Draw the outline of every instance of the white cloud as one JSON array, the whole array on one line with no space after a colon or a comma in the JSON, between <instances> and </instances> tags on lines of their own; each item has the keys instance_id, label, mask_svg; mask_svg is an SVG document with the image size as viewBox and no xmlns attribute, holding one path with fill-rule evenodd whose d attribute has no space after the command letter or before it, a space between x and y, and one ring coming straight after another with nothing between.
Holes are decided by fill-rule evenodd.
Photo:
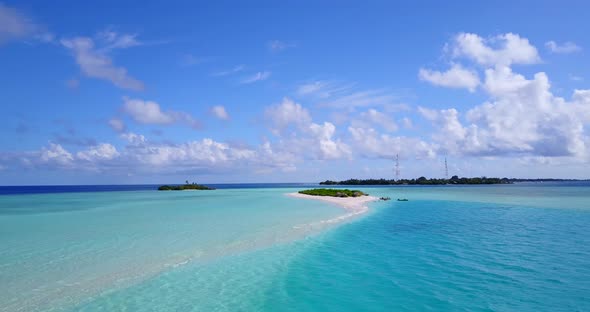
<instances>
[{"instance_id":1,"label":"white cloud","mask_svg":"<svg viewBox=\"0 0 590 312\"><path fill-rule=\"evenodd\" d=\"M151 101L145 101L137 99L124 98L124 104L123 108L124 112L128 114L136 121L140 123L147 124L170 124L175 121L174 117L170 114L162 112L158 103Z\"/></svg>"},{"instance_id":2,"label":"white cloud","mask_svg":"<svg viewBox=\"0 0 590 312\"><path fill-rule=\"evenodd\" d=\"M269 71L265 71L261 72L258 72L251 76L245 78L240 82L243 84L249 84L254 83L259 81L263 81L267 79L271 76L271 72Z\"/></svg>"},{"instance_id":3,"label":"white cloud","mask_svg":"<svg viewBox=\"0 0 590 312\"><path fill-rule=\"evenodd\" d=\"M223 120L227 120L229 119L229 115L226 110L224 106L218 105L211 107L211 113L217 118Z\"/></svg>"},{"instance_id":4,"label":"white cloud","mask_svg":"<svg viewBox=\"0 0 590 312\"><path fill-rule=\"evenodd\" d=\"M88 161L111 160L119 156L119 153L113 145L106 143L102 143L95 146L89 147L88 149L81 151L76 154L77 158L83 160Z\"/></svg>"},{"instance_id":5,"label":"white cloud","mask_svg":"<svg viewBox=\"0 0 590 312\"><path fill-rule=\"evenodd\" d=\"M125 133L120 136L129 143L121 150L117 150L111 143L101 143L79 151L75 153L71 153L58 144L51 143L37 151L17 153L0 153L0 159L13 164L12 169L19 167L102 172L112 171L115 175L120 173L120 168L125 168L125 172L144 173L190 173L209 172L213 173L234 172L238 170L249 170L254 173L279 171L288 172L295 170L295 162L302 160L297 156L288 152L279 150L268 141L257 147L234 146L207 138L185 142L180 144L151 142L142 135L131 133ZM325 148L326 153L334 153L329 146ZM321 131L323 136L330 136Z\"/></svg>"},{"instance_id":6,"label":"white cloud","mask_svg":"<svg viewBox=\"0 0 590 312\"><path fill-rule=\"evenodd\" d=\"M296 95L306 99L316 102L317 106L339 110L345 110L349 112L354 112L357 108L368 107L378 107L387 112L401 111L411 109L408 105L400 102L400 96L386 89L375 89L363 90L356 87L354 83L341 83L332 81L320 80L316 80L299 85L295 90Z\"/></svg>"},{"instance_id":7,"label":"white cloud","mask_svg":"<svg viewBox=\"0 0 590 312\"><path fill-rule=\"evenodd\" d=\"M242 71L246 68L245 67L244 65L238 65L229 70L226 70L213 73L212 76L215 76L220 77L229 75L237 73Z\"/></svg>"},{"instance_id":8,"label":"white cloud","mask_svg":"<svg viewBox=\"0 0 590 312\"><path fill-rule=\"evenodd\" d=\"M455 88L463 88L467 89L471 92L474 92L476 88L480 83L478 75L475 71L471 70L465 69L459 64L454 64L451 68L445 72L435 71L422 68L419 71L419 78L422 80L427 81L435 85L444 87Z\"/></svg>"},{"instance_id":9,"label":"white cloud","mask_svg":"<svg viewBox=\"0 0 590 312\"><path fill-rule=\"evenodd\" d=\"M590 122L590 97L583 96L589 91L577 90L569 102L550 93L550 83L545 73L536 73L532 81L519 74L514 74L509 67L501 67L486 70L485 89L492 99L467 111L466 116L469 125L463 126L458 117L459 113L453 109L438 111L419 109L423 116L432 121L437 127L432 138L441 145L445 152L470 155L524 155L554 157L574 157L583 158L588 156L588 137L583 127Z\"/></svg>"},{"instance_id":10,"label":"white cloud","mask_svg":"<svg viewBox=\"0 0 590 312\"><path fill-rule=\"evenodd\" d=\"M147 141L145 137L145 136L138 134L127 132L128 133L123 133L119 136L128 142L130 146L133 146L142 145Z\"/></svg>"},{"instance_id":11,"label":"white cloud","mask_svg":"<svg viewBox=\"0 0 590 312\"><path fill-rule=\"evenodd\" d=\"M418 112L426 119L430 121L435 121L438 117L438 113L436 110L423 107L418 107Z\"/></svg>"},{"instance_id":12,"label":"white cloud","mask_svg":"<svg viewBox=\"0 0 590 312\"><path fill-rule=\"evenodd\" d=\"M77 37L69 39L62 39L61 44L72 52L81 70L86 76L106 80L111 82L116 86L124 89L137 90L143 90L144 86L142 82L128 75L127 70L123 67L118 67L114 65L111 59L106 53L109 49L127 47L132 46L130 39L112 39L117 41L113 42L102 51L97 49L93 40L87 37Z\"/></svg>"},{"instance_id":13,"label":"white cloud","mask_svg":"<svg viewBox=\"0 0 590 312\"><path fill-rule=\"evenodd\" d=\"M269 124L270 130L281 139L279 145L280 149L292 154L313 159L334 159L344 157L350 157L351 151L347 144L338 139L333 138L337 129L331 122L325 122L321 124L314 123L308 110L288 98L284 98L281 103L268 107L265 111L265 117ZM292 125L291 131L287 133L286 130Z\"/></svg>"},{"instance_id":14,"label":"white cloud","mask_svg":"<svg viewBox=\"0 0 590 312\"><path fill-rule=\"evenodd\" d=\"M513 73L511 68L507 66L499 66L496 68L490 68L485 71L485 81L483 87L486 92L495 97L498 97L507 94L512 94L526 87L529 83L523 75ZM539 73L544 76L544 73ZM547 79L545 75L545 79Z\"/></svg>"},{"instance_id":15,"label":"white cloud","mask_svg":"<svg viewBox=\"0 0 590 312\"><path fill-rule=\"evenodd\" d=\"M572 74L570 74L569 77L570 80L578 82L581 81L585 80L584 79L584 78L580 76Z\"/></svg>"},{"instance_id":16,"label":"white cloud","mask_svg":"<svg viewBox=\"0 0 590 312\"><path fill-rule=\"evenodd\" d=\"M293 162L297 160L291 154L275 150L270 143L266 142L257 148L230 145L226 143L218 142L209 138L205 138L200 140L177 144L150 143L146 141L139 145L128 147L122 156L126 162L135 164L139 170L158 171L174 170L176 172L222 172L248 169L257 172L271 172L276 169L282 171L290 171L296 167Z\"/></svg>"},{"instance_id":17,"label":"white cloud","mask_svg":"<svg viewBox=\"0 0 590 312\"><path fill-rule=\"evenodd\" d=\"M394 120L389 116L375 109L369 109L366 111L362 112L354 117L351 123L352 127L370 128L374 128L378 126L387 131L391 132L396 131L398 127Z\"/></svg>"},{"instance_id":18,"label":"white cloud","mask_svg":"<svg viewBox=\"0 0 590 312\"><path fill-rule=\"evenodd\" d=\"M460 33L454 37L451 47L451 52L453 57L465 57L485 66L520 64L533 64L541 61L536 48L525 38L520 37L518 34L508 33L485 39L476 34L468 33Z\"/></svg>"},{"instance_id":19,"label":"white cloud","mask_svg":"<svg viewBox=\"0 0 590 312\"><path fill-rule=\"evenodd\" d=\"M104 30L106 31L99 32L97 36L99 40L103 42L104 46L101 51L107 51L115 49L123 49L138 46L143 44L137 39L137 34L121 34L111 30Z\"/></svg>"},{"instance_id":20,"label":"white cloud","mask_svg":"<svg viewBox=\"0 0 590 312\"><path fill-rule=\"evenodd\" d=\"M306 96L315 98L320 99L326 99L332 97L342 96L348 94L350 94L353 90L354 84L344 84L331 81L320 80L316 80L299 85L296 90L297 95L302 96Z\"/></svg>"},{"instance_id":21,"label":"white cloud","mask_svg":"<svg viewBox=\"0 0 590 312\"><path fill-rule=\"evenodd\" d=\"M398 97L384 90L368 90L364 91L357 91L340 96L337 96L320 102L319 105L323 107L327 107L339 109L354 109L358 107L366 107L370 106L377 107L390 107L399 106Z\"/></svg>"},{"instance_id":22,"label":"white cloud","mask_svg":"<svg viewBox=\"0 0 590 312\"><path fill-rule=\"evenodd\" d=\"M317 94L320 90L325 89L326 83L327 82L319 81L313 81L315 82L308 83L301 85L297 88L297 94L303 96L313 94ZM329 94L326 94L328 95L322 97L330 96L329 95Z\"/></svg>"},{"instance_id":23,"label":"white cloud","mask_svg":"<svg viewBox=\"0 0 590 312\"><path fill-rule=\"evenodd\" d=\"M551 53L566 54L577 52L581 51L582 50L579 46L572 42L565 42L561 44L559 44L554 41L549 41L545 43L545 46Z\"/></svg>"},{"instance_id":24,"label":"white cloud","mask_svg":"<svg viewBox=\"0 0 590 312\"><path fill-rule=\"evenodd\" d=\"M183 123L195 128L199 128L200 123L189 114L184 112L169 111L163 112L158 103L151 101L146 101L138 99L133 99L126 97L124 97L123 111L130 116L137 122L144 124L150 124L167 125L175 123Z\"/></svg>"},{"instance_id":25,"label":"white cloud","mask_svg":"<svg viewBox=\"0 0 590 312\"><path fill-rule=\"evenodd\" d=\"M119 132L123 132L126 130L126 126L124 122L121 119L113 118L108 121L109 125L114 131Z\"/></svg>"},{"instance_id":26,"label":"white cloud","mask_svg":"<svg viewBox=\"0 0 590 312\"><path fill-rule=\"evenodd\" d=\"M466 57L477 62L485 68L484 80L480 89L489 97L487 101L468 110L463 114L455 109L434 110L422 107L417 110L423 117L432 122L435 128L431 136L439 151L459 155L539 157L578 159L589 159L590 154L588 133L585 129L590 121L590 91L576 90L569 101L552 94L548 76L542 72L537 73L530 79L521 74L512 72L511 64L530 64L540 61L536 48L525 38L512 34L507 34L485 39L477 35L464 33L456 36L450 46L454 57Z\"/></svg>"},{"instance_id":27,"label":"white cloud","mask_svg":"<svg viewBox=\"0 0 590 312\"><path fill-rule=\"evenodd\" d=\"M225 144L214 141L210 139L204 139L200 141L192 141L178 145L160 144L152 144L140 149L135 149L131 156L141 163L152 166L162 167L175 164L202 166L228 161L230 157L229 153L229 147Z\"/></svg>"},{"instance_id":28,"label":"white cloud","mask_svg":"<svg viewBox=\"0 0 590 312\"><path fill-rule=\"evenodd\" d=\"M347 144L344 143L339 140L334 140L333 137L335 133L336 128L333 124L325 121L323 125L316 124L314 123L309 126L309 131L310 129L312 135L318 144L314 144L312 148L312 146L308 147L312 150L315 146L319 146L317 157L320 159L337 159L342 157L351 156L351 151Z\"/></svg>"},{"instance_id":29,"label":"white cloud","mask_svg":"<svg viewBox=\"0 0 590 312\"><path fill-rule=\"evenodd\" d=\"M295 125L301 127L310 124L312 119L308 111L299 104L288 98L284 98L280 104L274 105L265 109L265 118L271 123L271 129L275 134L279 134L283 130L291 125Z\"/></svg>"},{"instance_id":30,"label":"white cloud","mask_svg":"<svg viewBox=\"0 0 590 312\"><path fill-rule=\"evenodd\" d=\"M67 166L71 164L74 159L71 153L64 149L61 145L53 143L49 143L49 147L43 147L40 152L39 159L42 163L49 164L53 164L61 166Z\"/></svg>"},{"instance_id":31,"label":"white cloud","mask_svg":"<svg viewBox=\"0 0 590 312\"><path fill-rule=\"evenodd\" d=\"M422 116L436 125L436 129L432 136L435 141L441 145L439 147L446 153L450 151L453 152L459 152L460 147L458 142L464 140L466 135L466 129L464 128L459 120L459 112L455 109L446 109L438 111L422 107L418 107L418 111Z\"/></svg>"},{"instance_id":32,"label":"white cloud","mask_svg":"<svg viewBox=\"0 0 590 312\"><path fill-rule=\"evenodd\" d=\"M395 137L387 134L381 134L373 128L363 128L349 127L348 129L352 138L352 142L355 152L366 157L373 158L393 159L398 155L407 158L432 158L436 156L435 147L430 144L419 139L400 136Z\"/></svg>"},{"instance_id":33,"label":"white cloud","mask_svg":"<svg viewBox=\"0 0 590 312\"><path fill-rule=\"evenodd\" d=\"M40 26L33 22L33 20L18 10L4 5L5 4L0 3L0 44L12 40L32 38L42 42L49 42L54 40L54 35L46 31Z\"/></svg>"}]
</instances>

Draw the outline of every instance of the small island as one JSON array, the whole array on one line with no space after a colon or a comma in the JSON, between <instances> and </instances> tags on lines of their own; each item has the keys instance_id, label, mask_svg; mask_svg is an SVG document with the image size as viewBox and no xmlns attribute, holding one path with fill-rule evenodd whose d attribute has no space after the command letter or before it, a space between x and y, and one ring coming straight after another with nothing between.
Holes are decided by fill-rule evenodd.
<instances>
[{"instance_id":1,"label":"small island","mask_svg":"<svg viewBox=\"0 0 590 312\"><path fill-rule=\"evenodd\" d=\"M323 188L321 189L310 189L297 192L300 194L316 196L321 196L338 197L342 198L351 197L358 197L365 196L369 195L358 190L340 189L327 189Z\"/></svg>"},{"instance_id":2,"label":"small island","mask_svg":"<svg viewBox=\"0 0 590 312\"><path fill-rule=\"evenodd\" d=\"M331 220L327 223L339 222L363 213L369 210L367 203L379 200L379 198L371 196L370 195L358 190L340 189L310 189L297 192L285 194L288 196L303 199L322 201L337 205L348 211L348 213Z\"/></svg>"},{"instance_id":3,"label":"small island","mask_svg":"<svg viewBox=\"0 0 590 312\"><path fill-rule=\"evenodd\" d=\"M158 188L159 191L168 191L172 190L176 191L185 190L212 190L216 189L203 185L198 184L194 182L190 184L187 180L184 185L163 185L159 187Z\"/></svg>"}]
</instances>

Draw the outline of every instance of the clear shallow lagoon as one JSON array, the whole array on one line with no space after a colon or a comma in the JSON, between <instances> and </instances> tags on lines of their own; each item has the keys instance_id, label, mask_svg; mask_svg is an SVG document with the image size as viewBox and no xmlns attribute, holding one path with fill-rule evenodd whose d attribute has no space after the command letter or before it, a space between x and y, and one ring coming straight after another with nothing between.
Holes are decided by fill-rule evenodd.
<instances>
[{"instance_id":1,"label":"clear shallow lagoon","mask_svg":"<svg viewBox=\"0 0 590 312\"><path fill-rule=\"evenodd\" d=\"M590 311L590 183L450 187L396 187L362 188L373 195L410 198L409 202L375 202L370 213L353 221L328 228L322 222L346 213L326 203L290 198L282 195L297 189L262 186L258 188L176 192L136 191L0 195L0 311L377 311L405 310L512 311Z\"/></svg>"}]
</instances>

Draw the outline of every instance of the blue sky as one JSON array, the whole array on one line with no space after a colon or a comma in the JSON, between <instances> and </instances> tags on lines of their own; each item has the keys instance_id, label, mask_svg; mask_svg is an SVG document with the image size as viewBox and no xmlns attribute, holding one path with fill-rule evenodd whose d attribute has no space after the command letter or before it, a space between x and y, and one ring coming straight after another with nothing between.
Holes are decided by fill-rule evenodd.
<instances>
[{"instance_id":1,"label":"blue sky","mask_svg":"<svg viewBox=\"0 0 590 312\"><path fill-rule=\"evenodd\" d=\"M516 1L483 3L457 1L450 4L422 1L403 4L375 1L367 3L314 1L289 4L258 2L247 5L218 1L214 3L171 2L104 2L95 7L72 1L0 1L0 142L0 184L76 184L181 182L187 179L203 182L307 182L355 177L394 177L393 158L400 154L402 177L442 177L444 158L448 158L450 174L466 176L553 177L589 178L590 174L590 100L587 17L590 5L581 2Z\"/></svg>"}]
</instances>

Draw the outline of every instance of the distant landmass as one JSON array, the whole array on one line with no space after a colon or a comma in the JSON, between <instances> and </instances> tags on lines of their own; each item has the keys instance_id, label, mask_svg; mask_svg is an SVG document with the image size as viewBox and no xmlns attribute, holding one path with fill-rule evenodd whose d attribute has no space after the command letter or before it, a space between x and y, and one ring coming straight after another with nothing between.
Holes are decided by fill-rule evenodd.
<instances>
[{"instance_id":1,"label":"distant landmass","mask_svg":"<svg viewBox=\"0 0 590 312\"><path fill-rule=\"evenodd\" d=\"M187 180L186 184L180 185L163 185L159 187L158 188L159 191L178 190L214 190L214 188L213 188L195 183L189 183Z\"/></svg>"},{"instance_id":2,"label":"distant landmass","mask_svg":"<svg viewBox=\"0 0 590 312\"><path fill-rule=\"evenodd\" d=\"M472 178L454 176L449 179L429 179L424 177L420 177L416 179L401 179L397 180L393 179L351 179L340 181L335 181L327 180L323 182L320 182L320 185L445 185L449 184L464 185L496 184L511 184L517 182L553 182L576 181L590 181L590 180L564 179L529 179L507 178L472 177Z\"/></svg>"}]
</instances>

